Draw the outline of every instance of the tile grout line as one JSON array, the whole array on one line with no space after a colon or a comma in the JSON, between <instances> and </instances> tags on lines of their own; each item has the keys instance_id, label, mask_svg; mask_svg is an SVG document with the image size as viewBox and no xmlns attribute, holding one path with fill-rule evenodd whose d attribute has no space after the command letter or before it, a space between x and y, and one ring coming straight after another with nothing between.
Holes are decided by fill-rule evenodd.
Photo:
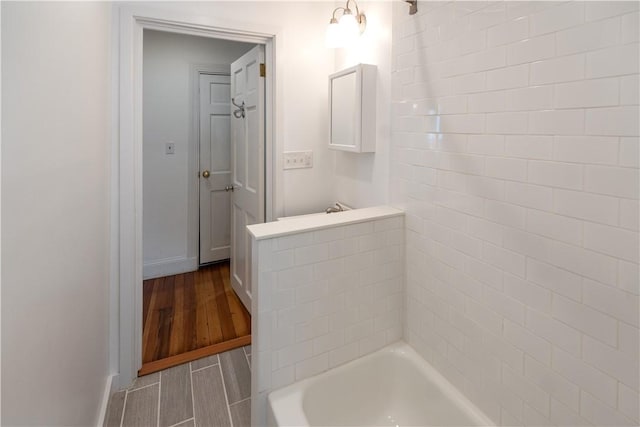
<instances>
[{"instance_id":1,"label":"tile grout line","mask_svg":"<svg viewBox=\"0 0 640 427\"><path fill-rule=\"evenodd\" d=\"M226 388L224 377L221 366L222 362L220 358L221 357L218 357L219 361L218 365L221 377L223 388L224 396L227 408L227 411L230 423L230 426L233 427L233 420L231 416L231 412L228 398Z\"/></svg>"},{"instance_id":2,"label":"tile grout line","mask_svg":"<svg viewBox=\"0 0 640 427\"><path fill-rule=\"evenodd\" d=\"M193 373L201 371L207 369L211 367L216 366L219 364L217 363L203 367L201 367L191 371L191 373Z\"/></svg>"},{"instance_id":3,"label":"tile grout line","mask_svg":"<svg viewBox=\"0 0 640 427\"><path fill-rule=\"evenodd\" d=\"M158 388L159 386L158 395L158 399L157 418L157 424L156 422L157 427L161 426L160 425L160 414L161 398L161 394L162 384L161 386L162 378L162 371L160 371L159 375Z\"/></svg>"},{"instance_id":4,"label":"tile grout line","mask_svg":"<svg viewBox=\"0 0 640 427\"><path fill-rule=\"evenodd\" d=\"M249 360L249 354L248 356L245 350L244 352L244 356L246 357L244 357L247 362L250 372L251 370L251 364Z\"/></svg>"},{"instance_id":5,"label":"tile grout line","mask_svg":"<svg viewBox=\"0 0 640 427\"><path fill-rule=\"evenodd\" d=\"M246 401L251 399L251 397L247 397L247 398L241 400L233 403L228 405L230 406L228 407L233 406Z\"/></svg>"},{"instance_id":6,"label":"tile grout line","mask_svg":"<svg viewBox=\"0 0 640 427\"><path fill-rule=\"evenodd\" d=\"M194 420L194 425L195 423L195 417L191 417L189 418L184 420L170 426L167 427L175 427L179 425L187 422L191 420Z\"/></svg>"},{"instance_id":7,"label":"tile grout line","mask_svg":"<svg viewBox=\"0 0 640 427\"><path fill-rule=\"evenodd\" d=\"M192 364L193 363L189 362L190 380L190 385L192 401L192 417L194 421L194 427L198 427L197 426L195 415L195 401L193 381L193 375Z\"/></svg>"},{"instance_id":8,"label":"tile grout line","mask_svg":"<svg viewBox=\"0 0 640 427\"><path fill-rule=\"evenodd\" d=\"M124 416L126 408L127 400L127 399L129 392L128 390L125 390L125 395L122 412L120 421L119 426L122 427L123 425Z\"/></svg>"},{"instance_id":9,"label":"tile grout line","mask_svg":"<svg viewBox=\"0 0 640 427\"><path fill-rule=\"evenodd\" d=\"M155 385L159 384L159 380L158 382L156 382L139 387L140 388L129 389L125 390L128 392L132 392L142 390L146 388L148 388Z\"/></svg>"}]
</instances>

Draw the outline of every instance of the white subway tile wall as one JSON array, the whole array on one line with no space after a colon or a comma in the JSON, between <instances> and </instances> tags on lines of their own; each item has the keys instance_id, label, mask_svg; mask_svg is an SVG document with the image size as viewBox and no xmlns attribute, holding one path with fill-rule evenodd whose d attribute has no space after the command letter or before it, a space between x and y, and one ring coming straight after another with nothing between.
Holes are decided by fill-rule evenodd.
<instances>
[{"instance_id":1,"label":"white subway tile wall","mask_svg":"<svg viewBox=\"0 0 640 427\"><path fill-rule=\"evenodd\" d=\"M638 215L639 177L639 3L634 1L546 2L423 2L419 3L419 14L410 17L401 1L394 4L393 38L391 195L393 204L406 210L406 312L405 339L499 425L638 425L639 263Z\"/></svg>"},{"instance_id":2,"label":"white subway tile wall","mask_svg":"<svg viewBox=\"0 0 640 427\"><path fill-rule=\"evenodd\" d=\"M402 338L404 313L404 259L405 235L404 214L386 218L374 218L369 221L255 241L254 256L258 257L257 269L258 280L254 285L254 299L257 303L258 322L253 322L253 368L258 380L252 382L255 410L252 414L255 425L266 425L266 395L272 390L315 375L381 348Z\"/></svg>"}]
</instances>

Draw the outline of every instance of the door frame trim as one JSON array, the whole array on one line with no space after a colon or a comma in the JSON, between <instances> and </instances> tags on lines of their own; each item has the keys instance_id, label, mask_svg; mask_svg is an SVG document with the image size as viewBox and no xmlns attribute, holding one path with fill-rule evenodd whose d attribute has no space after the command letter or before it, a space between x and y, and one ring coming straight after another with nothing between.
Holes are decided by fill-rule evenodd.
<instances>
[{"instance_id":1,"label":"door frame trim","mask_svg":"<svg viewBox=\"0 0 640 427\"><path fill-rule=\"evenodd\" d=\"M268 130L265 136L265 191L269 197L265 199L266 220L269 221L283 213L282 174L282 161L279 155L283 150L283 137L279 131L284 121L282 103L275 102L276 97L281 97L284 80L278 70L282 68L282 56L277 56L275 51L282 51L282 32L279 28L253 23L234 23L231 29L229 23L212 16L186 14L179 9L157 8L144 5L121 5L114 2L112 20L112 89L111 211L110 304L109 364L111 372L117 376L112 389L124 388L133 382L142 363L142 285L143 267L142 244L142 37L143 29L149 29L265 45L265 62L269 71L265 81L265 125Z\"/></svg>"},{"instance_id":2,"label":"door frame trim","mask_svg":"<svg viewBox=\"0 0 640 427\"><path fill-rule=\"evenodd\" d=\"M188 173L189 179L194 181L188 181L189 196L188 197L188 212L187 255L197 258L197 265L201 264L199 239L200 233L200 207L199 203L200 197L199 191L200 185L200 180L197 176L197 173L200 169L200 137L199 139L200 127L199 78L201 74L230 76L230 66L226 65L206 64L191 64L190 71L191 108L192 122L190 130L189 143Z\"/></svg>"}]
</instances>

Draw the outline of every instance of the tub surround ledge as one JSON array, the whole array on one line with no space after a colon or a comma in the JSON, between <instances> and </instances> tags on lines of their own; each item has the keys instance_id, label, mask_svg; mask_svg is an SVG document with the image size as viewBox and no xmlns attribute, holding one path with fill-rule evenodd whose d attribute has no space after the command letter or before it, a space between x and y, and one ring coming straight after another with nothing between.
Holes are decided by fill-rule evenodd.
<instances>
[{"instance_id":1,"label":"tub surround ledge","mask_svg":"<svg viewBox=\"0 0 640 427\"><path fill-rule=\"evenodd\" d=\"M403 211L392 207L383 205L374 207L356 209L324 215L304 215L284 221L279 221L250 225L247 228L256 241L273 238L305 232L313 231L345 225L358 223L405 215Z\"/></svg>"}]
</instances>

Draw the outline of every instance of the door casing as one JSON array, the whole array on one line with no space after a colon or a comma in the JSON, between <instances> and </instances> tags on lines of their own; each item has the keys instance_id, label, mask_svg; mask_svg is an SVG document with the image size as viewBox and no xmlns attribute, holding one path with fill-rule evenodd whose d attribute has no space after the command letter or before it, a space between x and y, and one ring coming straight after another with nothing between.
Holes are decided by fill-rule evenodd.
<instances>
[{"instance_id":1,"label":"door casing","mask_svg":"<svg viewBox=\"0 0 640 427\"><path fill-rule=\"evenodd\" d=\"M279 65L282 59L275 54L282 46L282 34L280 28L269 28L261 24L241 23L230 29L228 23L211 16L194 16L175 10L160 9L143 5L119 5L115 2L112 17L112 64L112 122L110 224L110 345L109 359L113 390L125 387L133 382L142 363L142 212L142 53L143 29L149 29L265 45L265 61L267 69L265 101L266 117L265 154L265 190L269 197L265 199L266 222L283 214L282 167L283 137L279 131L284 121L283 103L277 103L276 98L281 97L284 80Z\"/></svg>"}]
</instances>

